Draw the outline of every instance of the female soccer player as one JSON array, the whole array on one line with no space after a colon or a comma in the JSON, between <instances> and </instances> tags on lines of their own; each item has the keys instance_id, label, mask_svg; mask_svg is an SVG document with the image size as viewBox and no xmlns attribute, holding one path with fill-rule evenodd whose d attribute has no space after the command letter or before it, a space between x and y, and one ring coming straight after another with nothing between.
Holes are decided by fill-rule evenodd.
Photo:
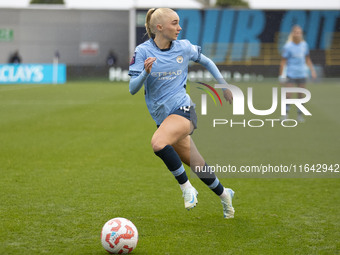
<instances>
[{"instance_id":1,"label":"female soccer player","mask_svg":"<svg viewBox=\"0 0 340 255\"><path fill-rule=\"evenodd\" d=\"M309 55L309 51L308 44L304 41L303 36L303 32L301 26L295 25L292 29L289 36L287 41L283 48L282 57L280 65L279 78L281 83L288 87L293 87L295 84L299 87L305 88L307 74L305 66L307 65L310 69L312 78L315 79L317 75L314 69L313 64ZM300 122L305 122L301 112L298 108L298 115L297 120ZM290 105L286 105L286 116L282 116L286 119L288 115L290 109ZM287 79L284 78L283 73L285 66L286 66ZM305 94L299 93L299 98L302 98ZM287 93L287 98L291 98L291 94Z\"/></svg>"},{"instance_id":2,"label":"female soccer player","mask_svg":"<svg viewBox=\"0 0 340 255\"><path fill-rule=\"evenodd\" d=\"M146 105L151 115L158 127L153 136L151 142L154 153L163 160L165 164L177 180L183 193L185 208L189 210L197 205L197 190L193 187L188 179L182 161L194 170L198 167L209 169L196 147L190 136L196 126L197 119L194 107L189 96L186 92L186 85L189 60L200 63L210 71L215 78L221 81L222 76L214 63L201 53L201 48L192 44L187 40L176 40L182 28L179 24L179 17L176 12L168 8L152 8L147 13L145 26L150 39L137 47L130 64L129 73L131 77L129 87L131 95L137 93L144 83ZM204 174L196 172L202 181L222 199L224 218L234 218L234 210L232 206L233 190L224 188L214 173ZM228 90L224 90L224 96L228 102L232 103L232 93Z\"/></svg>"}]
</instances>

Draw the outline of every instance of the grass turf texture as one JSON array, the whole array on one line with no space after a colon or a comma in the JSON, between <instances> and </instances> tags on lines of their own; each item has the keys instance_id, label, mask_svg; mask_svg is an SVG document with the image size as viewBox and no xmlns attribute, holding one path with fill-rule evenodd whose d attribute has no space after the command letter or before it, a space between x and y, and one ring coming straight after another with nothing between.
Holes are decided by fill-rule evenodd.
<instances>
[{"instance_id":1,"label":"grass turf texture","mask_svg":"<svg viewBox=\"0 0 340 255\"><path fill-rule=\"evenodd\" d=\"M139 231L139 243L133 254L334 254L340 252L339 217L340 179L221 179L222 183L236 191L234 202L236 219L226 220L222 218L222 207L217 197L198 179L191 180L199 192L199 205L190 212L185 210L180 190L175 180L160 160L152 152L150 140L156 126L148 114L141 91L135 96L129 96L127 84L103 82L71 82L64 85L14 85L0 86L0 254L106 254L100 243L100 230L106 221L115 217L124 217L133 221ZM243 129L239 137L230 137L230 144L226 146L226 156L235 164L251 163L267 158L279 164L285 164L287 160L302 157L303 161L320 161L324 163L339 163L340 143L338 131L340 126L339 112L340 106L338 98L340 87L337 81L309 86L312 98L307 107L313 114L305 123L325 123L317 129L307 128L291 133L290 141L300 141L304 146L284 142L279 145L275 136L280 136L280 132L268 132L265 128L262 135L252 136L251 142L247 139L253 131L249 128ZM264 82L253 85L260 91L266 91L275 82ZM264 99L270 105L271 97ZM237 147L236 139L241 145Z\"/></svg>"}]
</instances>

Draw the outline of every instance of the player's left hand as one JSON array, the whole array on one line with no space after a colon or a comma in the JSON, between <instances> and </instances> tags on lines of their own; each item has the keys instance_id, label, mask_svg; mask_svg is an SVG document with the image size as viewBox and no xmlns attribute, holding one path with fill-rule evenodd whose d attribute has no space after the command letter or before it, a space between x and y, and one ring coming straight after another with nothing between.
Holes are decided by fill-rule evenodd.
<instances>
[{"instance_id":1,"label":"player's left hand","mask_svg":"<svg viewBox=\"0 0 340 255\"><path fill-rule=\"evenodd\" d=\"M231 91L228 89L227 89L223 91L224 98L230 103L228 104L232 104L233 100L233 96Z\"/></svg>"},{"instance_id":2,"label":"player's left hand","mask_svg":"<svg viewBox=\"0 0 340 255\"><path fill-rule=\"evenodd\" d=\"M278 78L280 84L282 85L286 84L287 80L288 79L284 76L280 75Z\"/></svg>"},{"instance_id":3,"label":"player's left hand","mask_svg":"<svg viewBox=\"0 0 340 255\"><path fill-rule=\"evenodd\" d=\"M312 69L311 74L312 78L315 79L317 78L317 75L314 69L313 71Z\"/></svg>"}]
</instances>

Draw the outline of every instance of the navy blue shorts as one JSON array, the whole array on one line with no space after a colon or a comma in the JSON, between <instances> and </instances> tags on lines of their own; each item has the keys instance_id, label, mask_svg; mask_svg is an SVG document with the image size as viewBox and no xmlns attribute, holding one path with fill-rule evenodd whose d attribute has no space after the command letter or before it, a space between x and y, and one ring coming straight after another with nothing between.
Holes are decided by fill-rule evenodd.
<instances>
[{"instance_id":1,"label":"navy blue shorts","mask_svg":"<svg viewBox=\"0 0 340 255\"><path fill-rule=\"evenodd\" d=\"M187 119L193 123L194 129L197 129L197 115L194 107L192 106L183 106L171 112L169 115L174 114L179 115L186 118ZM156 126L159 127L159 125Z\"/></svg>"},{"instance_id":2,"label":"navy blue shorts","mask_svg":"<svg viewBox=\"0 0 340 255\"><path fill-rule=\"evenodd\" d=\"M295 84L298 85L305 84L306 82L306 78L295 78L287 77L287 83Z\"/></svg>"}]
</instances>

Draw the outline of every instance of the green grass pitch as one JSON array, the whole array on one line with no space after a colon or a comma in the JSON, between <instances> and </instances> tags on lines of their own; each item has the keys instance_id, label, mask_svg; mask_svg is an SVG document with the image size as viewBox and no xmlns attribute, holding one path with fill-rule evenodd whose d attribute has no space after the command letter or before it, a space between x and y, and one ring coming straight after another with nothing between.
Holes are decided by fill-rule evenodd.
<instances>
[{"instance_id":1,"label":"green grass pitch","mask_svg":"<svg viewBox=\"0 0 340 255\"><path fill-rule=\"evenodd\" d=\"M64 85L20 85L0 86L0 254L107 254L100 244L100 231L106 221L115 217L125 217L134 222L139 232L139 242L134 254L338 254L340 250L340 210L340 180L335 178L243 178L221 179L223 184L235 190L234 206L236 211L235 218L230 220L223 219L221 202L198 178L190 179L199 192L197 207L189 212L185 210L181 192L175 180L160 160L153 154L150 144L155 125L146 108L142 91L134 96L129 95L127 83L89 82L70 82ZM283 128L266 128L260 129L242 128L228 129L228 143L225 147L226 158L234 165L273 162L278 164L299 163L340 163L340 100L340 86L338 81L308 85L313 97L307 107L313 114L304 124L284 135ZM253 84L257 89L265 91L277 82L271 81ZM200 148L204 156L208 153L207 148ZM214 159L206 156L208 162Z\"/></svg>"}]
</instances>

